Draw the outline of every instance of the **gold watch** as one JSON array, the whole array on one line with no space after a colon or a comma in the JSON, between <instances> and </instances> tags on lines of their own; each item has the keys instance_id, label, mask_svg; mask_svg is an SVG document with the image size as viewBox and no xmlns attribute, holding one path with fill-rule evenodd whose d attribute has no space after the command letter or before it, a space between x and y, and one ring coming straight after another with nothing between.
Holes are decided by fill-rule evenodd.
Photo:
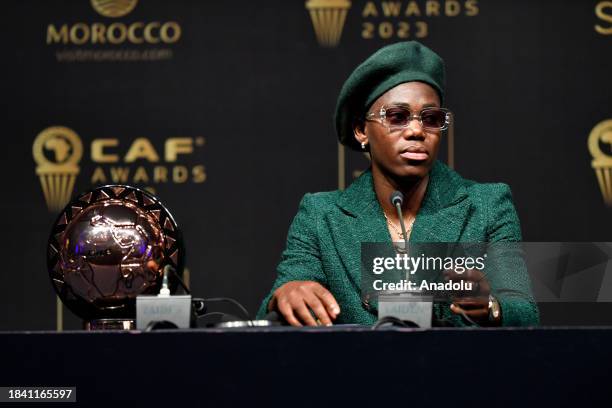
<instances>
[{"instance_id":1,"label":"gold watch","mask_svg":"<svg viewBox=\"0 0 612 408\"><path fill-rule=\"evenodd\" d=\"M501 308L499 303L496 298L491 295L489 295L488 309L489 321L493 322L494 323L499 323L501 320Z\"/></svg>"}]
</instances>

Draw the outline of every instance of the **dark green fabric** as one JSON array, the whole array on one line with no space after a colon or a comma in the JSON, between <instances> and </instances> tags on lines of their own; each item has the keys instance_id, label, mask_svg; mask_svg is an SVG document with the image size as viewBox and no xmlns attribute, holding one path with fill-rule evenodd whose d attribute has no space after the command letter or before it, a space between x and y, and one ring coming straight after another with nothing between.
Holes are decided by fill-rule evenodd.
<instances>
[{"instance_id":1,"label":"dark green fabric","mask_svg":"<svg viewBox=\"0 0 612 408\"><path fill-rule=\"evenodd\" d=\"M297 280L316 281L329 289L342 308L337 323L373 324L376 320L375 314L365 309L361 301L360 278L360 242L391 242L382 210L374 192L371 171L367 170L344 191L323 192L305 195L289 230L286 246L277 269L277 278L270 293L264 300L258 312L259 319L265 315L272 292L285 283ZM521 238L520 224L513 204L509 187L504 184L481 184L466 180L442 163L437 162L431 170L429 184L410 237L410 242L519 242ZM493 294L500 301L504 326L537 325L539 321L538 310L531 294L529 278L522 263L506 265L499 269L504 273L488 274ZM445 307L438 311L454 325L464 325L460 317L452 314Z\"/></svg>"},{"instance_id":2,"label":"dark green fabric","mask_svg":"<svg viewBox=\"0 0 612 408\"><path fill-rule=\"evenodd\" d=\"M427 83L437 91L442 104L444 99L445 77L445 69L443 60L430 49L416 41L408 41L390 45L382 48L372 55L356 68L345 82L340 92L337 102L335 116L335 122L337 134L341 143L356 150L360 150L360 145L355 139L353 133L353 124L356 118L360 118L374 101L387 91L402 83L416 81Z\"/></svg>"}]
</instances>

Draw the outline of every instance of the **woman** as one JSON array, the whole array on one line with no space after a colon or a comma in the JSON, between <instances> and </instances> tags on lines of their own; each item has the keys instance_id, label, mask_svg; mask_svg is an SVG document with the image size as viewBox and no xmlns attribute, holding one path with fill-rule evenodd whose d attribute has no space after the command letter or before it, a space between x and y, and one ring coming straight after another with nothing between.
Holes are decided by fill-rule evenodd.
<instances>
[{"instance_id":1,"label":"woman","mask_svg":"<svg viewBox=\"0 0 612 408\"><path fill-rule=\"evenodd\" d=\"M517 242L521 240L520 226L508 186L503 184L478 184L464 179L455 172L436 160L442 131L449 125L450 111L443 109L445 74L443 59L416 41L392 44L381 49L356 68L345 83L340 93L336 109L336 128L340 142L356 150L369 151L372 166L345 190L305 195L288 233L287 246L277 270L278 275L271 292L264 300L259 312L260 317L273 310L278 311L293 326L341 323L373 324L376 320L376 311L362 302L360 287L360 243L398 241L408 238L412 242ZM469 323L483 325L530 325L538 323L538 311L530 294L529 281L523 266L515 265L503 273L485 278L478 270L471 270L461 275L462 280L479 282L477 295L455 298L447 305L436 305L436 320L458 325ZM402 209L407 237L403 235L397 213L388 197L397 189L404 194ZM449 272L449 277L458 279L457 273Z\"/></svg>"}]
</instances>

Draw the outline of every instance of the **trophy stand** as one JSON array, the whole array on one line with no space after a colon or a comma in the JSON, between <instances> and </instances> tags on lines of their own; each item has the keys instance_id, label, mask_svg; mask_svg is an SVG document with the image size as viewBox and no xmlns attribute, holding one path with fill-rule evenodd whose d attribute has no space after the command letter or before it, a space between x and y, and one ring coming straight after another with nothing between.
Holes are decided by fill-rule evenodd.
<instances>
[{"instance_id":1,"label":"trophy stand","mask_svg":"<svg viewBox=\"0 0 612 408\"><path fill-rule=\"evenodd\" d=\"M105 318L103 319L96 319L89 321L83 321L84 330L91 331L114 330L135 330L136 328L135 320L131 319L119 319Z\"/></svg>"}]
</instances>

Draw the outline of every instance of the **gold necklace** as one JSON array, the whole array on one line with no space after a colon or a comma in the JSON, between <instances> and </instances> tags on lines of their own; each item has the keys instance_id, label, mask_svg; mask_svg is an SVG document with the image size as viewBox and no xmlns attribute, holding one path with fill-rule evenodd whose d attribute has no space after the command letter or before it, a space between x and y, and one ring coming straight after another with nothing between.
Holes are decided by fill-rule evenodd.
<instances>
[{"instance_id":1,"label":"gold necklace","mask_svg":"<svg viewBox=\"0 0 612 408\"><path fill-rule=\"evenodd\" d=\"M402 239L407 239L407 237L405 238L400 228L399 228L388 218L386 213L383 210L383 214L386 220L388 225L398 234L398 238L404 240ZM406 226L406 235L409 235L413 226L415 219L416 218L412 218Z\"/></svg>"}]
</instances>

